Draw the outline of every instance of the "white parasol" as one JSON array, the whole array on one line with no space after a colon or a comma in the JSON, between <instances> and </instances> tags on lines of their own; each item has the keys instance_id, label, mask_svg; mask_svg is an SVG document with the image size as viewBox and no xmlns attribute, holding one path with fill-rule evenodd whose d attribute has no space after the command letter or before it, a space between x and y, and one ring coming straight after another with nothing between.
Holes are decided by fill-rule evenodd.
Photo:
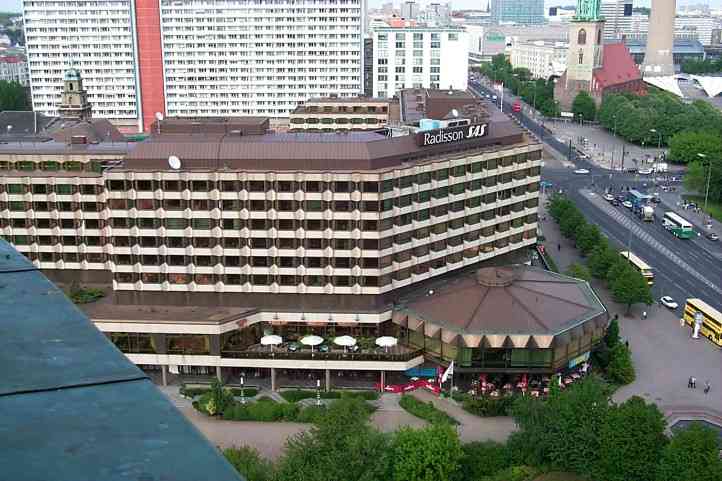
<instances>
[{"instance_id":1,"label":"white parasol","mask_svg":"<svg viewBox=\"0 0 722 481\"><path fill-rule=\"evenodd\" d=\"M322 344L324 341L324 339L318 336L314 335L310 335L302 338L300 341L302 344L311 346L312 348L312 353L313 351L313 347Z\"/></svg>"},{"instance_id":2,"label":"white parasol","mask_svg":"<svg viewBox=\"0 0 722 481\"><path fill-rule=\"evenodd\" d=\"M376 345L380 346L385 348L388 353L388 348L396 345L398 340L394 337L388 336L384 336L376 339Z\"/></svg>"},{"instance_id":3,"label":"white parasol","mask_svg":"<svg viewBox=\"0 0 722 481\"><path fill-rule=\"evenodd\" d=\"M271 347L271 351L273 351L273 346L281 344L283 341L281 337L277 335L267 335L262 337L260 341L262 345L267 346L265 345L270 345Z\"/></svg>"},{"instance_id":4,"label":"white parasol","mask_svg":"<svg viewBox=\"0 0 722 481\"><path fill-rule=\"evenodd\" d=\"M344 347L344 351L348 347L350 347L356 345L357 341L356 339L350 336L346 335L338 337L337 337L333 340L334 344L339 345Z\"/></svg>"}]
</instances>

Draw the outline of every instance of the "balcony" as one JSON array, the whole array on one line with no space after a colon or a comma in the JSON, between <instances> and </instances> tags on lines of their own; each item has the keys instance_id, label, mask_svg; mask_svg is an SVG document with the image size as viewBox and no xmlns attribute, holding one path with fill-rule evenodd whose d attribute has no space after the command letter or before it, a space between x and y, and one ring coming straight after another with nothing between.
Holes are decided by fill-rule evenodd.
<instances>
[{"instance_id":1,"label":"balcony","mask_svg":"<svg viewBox=\"0 0 722 481\"><path fill-rule=\"evenodd\" d=\"M244 350L235 350L225 349L221 351L221 358L248 359L308 360L321 361L370 361L393 362L407 362L424 354L422 349L413 349L399 345L388 348L388 352L385 348L361 349L354 352L350 349L324 347L311 349L295 343L286 343L280 346L274 347L272 352L269 347L258 344L250 346Z\"/></svg>"}]
</instances>

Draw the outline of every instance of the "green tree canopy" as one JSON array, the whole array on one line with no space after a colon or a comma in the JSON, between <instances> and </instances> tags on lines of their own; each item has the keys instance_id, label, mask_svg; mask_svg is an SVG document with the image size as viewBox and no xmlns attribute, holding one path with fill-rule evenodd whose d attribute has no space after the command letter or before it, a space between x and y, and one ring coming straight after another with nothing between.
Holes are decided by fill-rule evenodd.
<instances>
[{"instance_id":1,"label":"green tree canopy","mask_svg":"<svg viewBox=\"0 0 722 481\"><path fill-rule=\"evenodd\" d=\"M479 480L485 476L491 476L511 466L511 454L506 445L491 441L485 441L483 442L473 442L462 445L462 456L460 460L460 467L456 474L456 481Z\"/></svg>"},{"instance_id":2,"label":"green tree canopy","mask_svg":"<svg viewBox=\"0 0 722 481\"><path fill-rule=\"evenodd\" d=\"M636 376L629 348L625 344L617 343L614 347L610 348L609 355L609 362L606 368L606 376L613 382L620 385L627 385L634 381Z\"/></svg>"},{"instance_id":3,"label":"green tree canopy","mask_svg":"<svg viewBox=\"0 0 722 481\"><path fill-rule=\"evenodd\" d=\"M649 287L645 278L636 270L632 267L624 259L620 258L610 269L608 276L609 286L615 301L627 306L627 312L629 312L632 305L639 303L650 305L653 301Z\"/></svg>"},{"instance_id":4,"label":"green tree canopy","mask_svg":"<svg viewBox=\"0 0 722 481\"><path fill-rule=\"evenodd\" d=\"M16 82L11 82L4 80L0 80L0 110L3 111L7 110L14 111L23 111L30 110L26 91L23 86Z\"/></svg>"},{"instance_id":5,"label":"green tree canopy","mask_svg":"<svg viewBox=\"0 0 722 481\"><path fill-rule=\"evenodd\" d=\"M611 266L619 260L619 253L614 248L610 246L606 238L602 238L597 246L592 251L589 257L588 265L593 276L600 279L606 279Z\"/></svg>"},{"instance_id":6,"label":"green tree canopy","mask_svg":"<svg viewBox=\"0 0 722 481\"><path fill-rule=\"evenodd\" d=\"M566 275L587 281L591 281L591 274L588 268L584 265L576 262L571 264L565 273Z\"/></svg>"},{"instance_id":7,"label":"green tree canopy","mask_svg":"<svg viewBox=\"0 0 722 481\"><path fill-rule=\"evenodd\" d=\"M719 447L716 432L697 423L693 423L689 428L675 432L671 442L664 448L657 470L656 481L719 481L722 477L722 462L719 458Z\"/></svg>"},{"instance_id":8,"label":"green tree canopy","mask_svg":"<svg viewBox=\"0 0 722 481\"><path fill-rule=\"evenodd\" d=\"M692 191L695 191L704 196L707 191L707 185L709 185L709 199L718 202L722 201L722 156L720 157L709 157L704 160L700 159L689 164L688 171L684 178L684 183L686 188Z\"/></svg>"},{"instance_id":9,"label":"green tree canopy","mask_svg":"<svg viewBox=\"0 0 722 481\"><path fill-rule=\"evenodd\" d=\"M586 91L580 91L573 100L572 107L572 111L576 118L580 117L584 120L593 121L596 117L596 105L592 97Z\"/></svg>"},{"instance_id":10,"label":"green tree canopy","mask_svg":"<svg viewBox=\"0 0 722 481\"><path fill-rule=\"evenodd\" d=\"M642 398L635 396L609 411L607 419L600 429L601 452L595 469L594 479L609 481L654 481L656 465L667 442L665 431L666 423L663 415L655 404L646 404Z\"/></svg>"},{"instance_id":11,"label":"green tree canopy","mask_svg":"<svg viewBox=\"0 0 722 481\"><path fill-rule=\"evenodd\" d=\"M462 457L462 450L456 431L447 423L435 423L425 428L416 430L405 427L396 432L392 445L393 454L392 469L392 480L397 481L449 481L453 479Z\"/></svg>"},{"instance_id":12,"label":"green tree canopy","mask_svg":"<svg viewBox=\"0 0 722 481\"><path fill-rule=\"evenodd\" d=\"M577 246L584 256L589 255L599 243L602 237L601 232L596 224L590 224L585 222L577 229L575 237Z\"/></svg>"},{"instance_id":13,"label":"green tree canopy","mask_svg":"<svg viewBox=\"0 0 722 481\"><path fill-rule=\"evenodd\" d=\"M670 140L669 159L678 163L687 164L700 161L699 153L710 159L718 159L722 158L722 139L719 132L705 131L686 131L675 134Z\"/></svg>"},{"instance_id":14,"label":"green tree canopy","mask_svg":"<svg viewBox=\"0 0 722 481\"><path fill-rule=\"evenodd\" d=\"M620 342L620 334L619 324L617 319L612 319L609 325L605 334L604 341L605 345L610 349L615 348Z\"/></svg>"}]
</instances>

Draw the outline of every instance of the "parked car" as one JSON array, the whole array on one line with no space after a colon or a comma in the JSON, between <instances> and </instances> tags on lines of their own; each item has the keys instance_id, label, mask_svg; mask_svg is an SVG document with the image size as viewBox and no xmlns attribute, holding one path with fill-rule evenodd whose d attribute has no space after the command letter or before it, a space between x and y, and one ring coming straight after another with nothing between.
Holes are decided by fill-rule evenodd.
<instances>
[{"instance_id":1,"label":"parked car","mask_svg":"<svg viewBox=\"0 0 722 481\"><path fill-rule=\"evenodd\" d=\"M705 236L708 240L713 241L719 241L719 235L714 232L710 232L705 235Z\"/></svg>"},{"instance_id":2,"label":"parked car","mask_svg":"<svg viewBox=\"0 0 722 481\"><path fill-rule=\"evenodd\" d=\"M615 198L611 201L611 205L617 207L620 205L620 201Z\"/></svg>"},{"instance_id":3,"label":"parked car","mask_svg":"<svg viewBox=\"0 0 722 481\"><path fill-rule=\"evenodd\" d=\"M638 172L641 175L651 175L653 172L653 170L649 168L645 168L643 169L639 169Z\"/></svg>"},{"instance_id":4,"label":"parked car","mask_svg":"<svg viewBox=\"0 0 722 481\"><path fill-rule=\"evenodd\" d=\"M633 207L633 204L629 201L626 200L622 202L622 205L627 208L630 209Z\"/></svg>"},{"instance_id":5,"label":"parked car","mask_svg":"<svg viewBox=\"0 0 722 481\"><path fill-rule=\"evenodd\" d=\"M678 308L678 304L672 297L668 296L664 296L660 299L660 303L666 307L673 310Z\"/></svg>"},{"instance_id":6,"label":"parked car","mask_svg":"<svg viewBox=\"0 0 722 481\"><path fill-rule=\"evenodd\" d=\"M610 194L612 193L606 193L603 198L607 201L610 202L614 201L615 199L614 195Z\"/></svg>"},{"instance_id":7,"label":"parked car","mask_svg":"<svg viewBox=\"0 0 722 481\"><path fill-rule=\"evenodd\" d=\"M576 169L575 171L574 169L574 174L585 175L589 174L591 172L587 169Z\"/></svg>"}]
</instances>

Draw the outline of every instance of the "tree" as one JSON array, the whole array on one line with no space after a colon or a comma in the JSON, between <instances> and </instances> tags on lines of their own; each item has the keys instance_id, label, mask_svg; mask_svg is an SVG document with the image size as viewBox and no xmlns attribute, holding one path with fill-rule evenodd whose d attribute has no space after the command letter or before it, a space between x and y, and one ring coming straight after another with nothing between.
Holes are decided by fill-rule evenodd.
<instances>
[{"instance_id":1,"label":"tree","mask_svg":"<svg viewBox=\"0 0 722 481\"><path fill-rule=\"evenodd\" d=\"M609 277L609 287L613 295L615 301L627 306L627 314L630 311L633 304L640 303L651 305L653 301L649 286L645 278L625 261L621 259L610 268Z\"/></svg>"},{"instance_id":2,"label":"tree","mask_svg":"<svg viewBox=\"0 0 722 481\"><path fill-rule=\"evenodd\" d=\"M576 208L567 210L564 216L560 219L559 224L560 231L566 238L574 238L576 232L578 228L586 223L586 221L581 213Z\"/></svg>"},{"instance_id":3,"label":"tree","mask_svg":"<svg viewBox=\"0 0 722 481\"><path fill-rule=\"evenodd\" d=\"M718 159L722 158L722 140L718 132L704 131L688 131L675 134L669 141L669 159L674 162L678 163L687 164L700 161L700 153L711 159Z\"/></svg>"},{"instance_id":4,"label":"tree","mask_svg":"<svg viewBox=\"0 0 722 481\"><path fill-rule=\"evenodd\" d=\"M392 480L397 481L448 481L452 479L458 467L462 454L461 446L455 430L449 425L445 423L435 423L423 429L415 430L404 426L396 432L392 445L393 454L392 469Z\"/></svg>"},{"instance_id":5,"label":"tree","mask_svg":"<svg viewBox=\"0 0 722 481\"><path fill-rule=\"evenodd\" d=\"M596 105L593 98L585 91L580 91L573 100L572 107L572 111L576 117L580 117L584 120L593 121L596 116Z\"/></svg>"},{"instance_id":6,"label":"tree","mask_svg":"<svg viewBox=\"0 0 722 481\"><path fill-rule=\"evenodd\" d=\"M646 404L642 398L634 396L623 403L610 409L606 423L602 425L600 432L600 441L601 451L598 464L595 469L594 479L609 481L654 481L656 466L667 441L665 434L666 423L663 415L655 404Z\"/></svg>"},{"instance_id":7,"label":"tree","mask_svg":"<svg viewBox=\"0 0 722 481\"><path fill-rule=\"evenodd\" d=\"M605 334L604 340L604 344L610 349L615 348L619 344L620 340L619 332L620 332L618 320L613 318L609 325Z\"/></svg>"},{"instance_id":8,"label":"tree","mask_svg":"<svg viewBox=\"0 0 722 481\"><path fill-rule=\"evenodd\" d=\"M580 263L572 263L569 267L565 273L566 275L587 281L591 281L591 274L588 268L584 265Z\"/></svg>"},{"instance_id":9,"label":"tree","mask_svg":"<svg viewBox=\"0 0 722 481\"><path fill-rule=\"evenodd\" d=\"M3 80L0 80L0 110L21 111L30 110L25 88L17 82L11 82Z\"/></svg>"},{"instance_id":10,"label":"tree","mask_svg":"<svg viewBox=\"0 0 722 481\"><path fill-rule=\"evenodd\" d=\"M599 279L606 279L608 273L612 265L616 262L619 257L618 252L610 246L606 238L601 238L599 243L592 251L589 257L587 264L593 276Z\"/></svg>"},{"instance_id":11,"label":"tree","mask_svg":"<svg viewBox=\"0 0 722 481\"><path fill-rule=\"evenodd\" d=\"M657 469L656 481L719 481L722 477L722 462L719 458L719 449L717 435L714 431L697 423L693 423L686 429L676 431L670 442L663 451Z\"/></svg>"},{"instance_id":12,"label":"tree","mask_svg":"<svg viewBox=\"0 0 722 481\"><path fill-rule=\"evenodd\" d=\"M509 439L508 448L519 456L514 462L520 461L533 465L546 465L553 469L569 471L589 477L597 464L600 451L599 434L602 426L606 421L609 404L606 388L594 375L588 377L562 391L553 388L546 399L523 397L516 401L512 410L512 415L519 428ZM570 451L569 446L576 447Z\"/></svg>"},{"instance_id":13,"label":"tree","mask_svg":"<svg viewBox=\"0 0 722 481\"><path fill-rule=\"evenodd\" d=\"M612 348L610 348L609 359L609 363L606 369L606 375L610 381L620 385L627 385L634 381L636 377L630 351L626 344L618 343Z\"/></svg>"},{"instance_id":14,"label":"tree","mask_svg":"<svg viewBox=\"0 0 722 481\"><path fill-rule=\"evenodd\" d=\"M478 480L485 476L491 476L511 466L511 456L508 448L503 444L491 441L465 443L462 446L462 455L456 477L457 481Z\"/></svg>"},{"instance_id":15,"label":"tree","mask_svg":"<svg viewBox=\"0 0 722 481\"><path fill-rule=\"evenodd\" d=\"M225 411L225 409L233 403L233 395L231 391L223 386L223 384L218 379L214 379L211 383L210 398L206 406L206 409L210 415L221 414Z\"/></svg>"},{"instance_id":16,"label":"tree","mask_svg":"<svg viewBox=\"0 0 722 481\"><path fill-rule=\"evenodd\" d=\"M599 243L602 235L596 224L590 224L585 222L577 231L575 238L577 247L578 247L584 256L589 255Z\"/></svg>"},{"instance_id":17,"label":"tree","mask_svg":"<svg viewBox=\"0 0 722 481\"><path fill-rule=\"evenodd\" d=\"M241 475L248 481L270 481L273 479L274 467L272 463L260 456L256 449L246 446L225 449L223 453L226 458Z\"/></svg>"},{"instance_id":18,"label":"tree","mask_svg":"<svg viewBox=\"0 0 722 481\"><path fill-rule=\"evenodd\" d=\"M719 157L709 157L703 160L699 159L689 164L687 173L684 178L684 184L687 189L691 191L695 191L703 195L707 192L707 185L709 185L709 198L713 201L722 201L722 155Z\"/></svg>"},{"instance_id":19,"label":"tree","mask_svg":"<svg viewBox=\"0 0 722 481\"><path fill-rule=\"evenodd\" d=\"M311 430L302 433L288 439L284 456L279 460L275 481L336 481L342 479L351 479L363 481L374 481L380 479L388 479L390 456L389 438L371 427L368 422L369 410L365 401L355 398L343 398L332 403L325 414Z\"/></svg>"}]
</instances>

